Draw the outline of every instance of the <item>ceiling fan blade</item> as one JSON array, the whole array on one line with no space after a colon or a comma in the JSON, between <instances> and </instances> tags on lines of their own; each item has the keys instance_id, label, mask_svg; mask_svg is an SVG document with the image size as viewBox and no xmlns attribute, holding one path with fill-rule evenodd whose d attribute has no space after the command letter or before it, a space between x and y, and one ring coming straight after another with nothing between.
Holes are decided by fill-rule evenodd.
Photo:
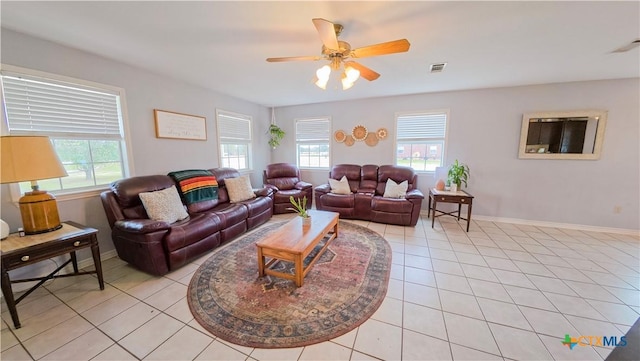
<instances>
[{"instance_id":1,"label":"ceiling fan blade","mask_svg":"<svg viewBox=\"0 0 640 361\"><path fill-rule=\"evenodd\" d=\"M410 44L407 39L402 39L378 44L359 48L352 50L351 57L358 58L368 57L373 56L390 54L395 53L405 52L409 50Z\"/></svg>"},{"instance_id":2,"label":"ceiling fan blade","mask_svg":"<svg viewBox=\"0 0 640 361\"><path fill-rule=\"evenodd\" d=\"M323 58L320 56L298 56L296 57L285 57L267 58L266 61L269 62L277 62L296 61L308 61L306 60L315 61L320 60Z\"/></svg>"},{"instance_id":3,"label":"ceiling fan blade","mask_svg":"<svg viewBox=\"0 0 640 361\"><path fill-rule=\"evenodd\" d=\"M365 66L359 63L352 61L348 61L344 63L345 67L350 66L356 69L360 72L360 76L365 79L371 81L375 80L380 77L380 74Z\"/></svg>"},{"instance_id":4,"label":"ceiling fan blade","mask_svg":"<svg viewBox=\"0 0 640 361\"><path fill-rule=\"evenodd\" d=\"M333 23L327 20L319 18L314 18L312 20L318 32L322 42L325 47L332 50L336 50L340 48L339 47L337 38L335 28Z\"/></svg>"}]
</instances>

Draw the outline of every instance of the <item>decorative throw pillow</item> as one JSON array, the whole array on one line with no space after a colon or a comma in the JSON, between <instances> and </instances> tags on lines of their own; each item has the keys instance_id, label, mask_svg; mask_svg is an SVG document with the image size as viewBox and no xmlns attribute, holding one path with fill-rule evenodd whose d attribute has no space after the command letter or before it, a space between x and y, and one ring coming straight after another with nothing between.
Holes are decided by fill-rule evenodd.
<instances>
[{"instance_id":1,"label":"decorative throw pillow","mask_svg":"<svg viewBox=\"0 0 640 361\"><path fill-rule=\"evenodd\" d=\"M384 192L383 197L388 198L405 198L408 187L408 181L406 180L398 184L390 178L387 181Z\"/></svg>"},{"instance_id":2,"label":"decorative throw pillow","mask_svg":"<svg viewBox=\"0 0 640 361\"><path fill-rule=\"evenodd\" d=\"M170 187L159 191L149 192L143 192L139 194L139 196L150 219L158 221L164 221L168 223L172 223L187 218L188 214L186 211L175 186Z\"/></svg>"},{"instance_id":3,"label":"decorative throw pillow","mask_svg":"<svg viewBox=\"0 0 640 361\"><path fill-rule=\"evenodd\" d=\"M225 179L225 183L229 197L231 203L235 203L251 199L256 197L251 184L248 176L244 176L240 177L234 178L229 178Z\"/></svg>"},{"instance_id":4,"label":"decorative throw pillow","mask_svg":"<svg viewBox=\"0 0 640 361\"><path fill-rule=\"evenodd\" d=\"M330 189L331 187L331 193L338 194L350 194L352 193L347 179L344 175L339 181L334 179L329 179Z\"/></svg>"}]
</instances>

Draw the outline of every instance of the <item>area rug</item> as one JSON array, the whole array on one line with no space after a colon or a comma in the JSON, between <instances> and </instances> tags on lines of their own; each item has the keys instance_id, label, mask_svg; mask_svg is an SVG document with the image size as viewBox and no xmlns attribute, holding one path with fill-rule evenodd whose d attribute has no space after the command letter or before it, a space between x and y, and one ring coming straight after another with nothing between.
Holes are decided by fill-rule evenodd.
<instances>
[{"instance_id":1,"label":"area rug","mask_svg":"<svg viewBox=\"0 0 640 361\"><path fill-rule=\"evenodd\" d=\"M258 277L256 241L263 238L282 224L267 225L253 233L217 249L209 259L203 263L195 273L188 288L188 303L194 317L205 329L220 338L238 345L261 348L284 348L305 346L335 338L352 330L368 319L378 308L386 295L391 265L391 249L386 240L378 234L362 226L340 221L339 233L306 276L302 287L296 287L294 282L272 276ZM287 262L278 262L272 267L278 267L280 271L291 271L292 265Z\"/></svg>"}]
</instances>

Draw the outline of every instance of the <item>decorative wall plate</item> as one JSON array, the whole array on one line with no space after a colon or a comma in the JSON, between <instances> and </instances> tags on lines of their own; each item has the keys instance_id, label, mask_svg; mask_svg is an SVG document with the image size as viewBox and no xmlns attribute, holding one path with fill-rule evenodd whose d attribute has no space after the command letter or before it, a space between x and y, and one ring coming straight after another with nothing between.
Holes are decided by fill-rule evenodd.
<instances>
[{"instance_id":1,"label":"decorative wall plate","mask_svg":"<svg viewBox=\"0 0 640 361\"><path fill-rule=\"evenodd\" d=\"M368 133L368 134L365 140L365 144L372 147L376 146L378 144L379 140L376 133Z\"/></svg>"},{"instance_id":2,"label":"decorative wall plate","mask_svg":"<svg viewBox=\"0 0 640 361\"><path fill-rule=\"evenodd\" d=\"M385 128L379 128L376 133L377 138L381 140L385 139L387 137L388 133L387 129Z\"/></svg>"},{"instance_id":3,"label":"decorative wall plate","mask_svg":"<svg viewBox=\"0 0 640 361\"><path fill-rule=\"evenodd\" d=\"M347 135L344 141L344 144L348 146L352 146L355 142L355 140L351 135Z\"/></svg>"},{"instance_id":4,"label":"decorative wall plate","mask_svg":"<svg viewBox=\"0 0 640 361\"><path fill-rule=\"evenodd\" d=\"M346 137L346 135L344 131L342 130L337 130L334 134L334 138L336 142L341 143L345 141Z\"/></svg>"},{"instance_id":5,"label":"decorative wall plate","mask_svg":"<svg viewBox=\"0 0 640 361\"><path fill-rule=\"evenodd\" d=\"M357 126L353 128L352 133L353 138L357 141L363 141L366 137L368 133L367 128L362 125L357 125Z\"/></svg>"}]
</instances>

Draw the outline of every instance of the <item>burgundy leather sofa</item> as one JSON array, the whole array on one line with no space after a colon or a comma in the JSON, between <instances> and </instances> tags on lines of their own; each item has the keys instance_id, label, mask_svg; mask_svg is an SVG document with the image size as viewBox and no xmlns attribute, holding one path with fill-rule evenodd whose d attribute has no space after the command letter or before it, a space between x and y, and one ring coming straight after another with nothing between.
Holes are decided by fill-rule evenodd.
<instances>
[{"instance_id":1,"label":"burgundy leather sofa","mask_svg":"<svg viewBox=\"0 0 640 361\"><path fill-rule=\"evenodd\" d=\"M366 220L381 223L410 226L415 226L419 217L422 203L424 196L421 191L417 189L417 175L412 168L392 165L364 165L342 164L333 166L329 174L329 178L339 180L346 175L352 194L333 194L328 183L315 187L315 195L316 209L336 212L340 213L340 218ZM390 177L396 184L408 180L408 188L405 198L387 198L383 197L387 181Z\"/></svg>"},{"instance_id":2,"label":"burgundy leather sofa","mask_svg":"<svg viewBox=\"0 0 640 361\"><path fill-rule=\"evenodd\" d=\"M307 209L312 208L313 198L313 184L302 181L300 175L300 171L296 165L287 163L274 163L267 166L263 173L263 178L264 186L273 190L274 194L274 214L293 212L287 208L292 208L290 201L290 196L301 199L306 196L307 198Z\"/></svg>"},{"instance_id":3,"label":"burgundy leather sofa","mask_svg":"<svg viewBox=\"0 0 640 361\"><path fill-rule=\"evenodd\" d=\"M256 191L256 198L238 203L230 203L224 180L240 176L237 170L229 168L209 169L216 177L218 184L218 199L191 204L186 208L189 215L186 219L170 224L149 219L138 193L162 190L175 185L174 180L166 175L139 176L120 180L112 183L109 190L101 193L101 198L112 232L111 236L119 257L141 270L154 275L163 275L180 267L189 261L215 248L237 236L268 221L273 213L272 191L266 188Z\"/></svg>"}]
</instances>

